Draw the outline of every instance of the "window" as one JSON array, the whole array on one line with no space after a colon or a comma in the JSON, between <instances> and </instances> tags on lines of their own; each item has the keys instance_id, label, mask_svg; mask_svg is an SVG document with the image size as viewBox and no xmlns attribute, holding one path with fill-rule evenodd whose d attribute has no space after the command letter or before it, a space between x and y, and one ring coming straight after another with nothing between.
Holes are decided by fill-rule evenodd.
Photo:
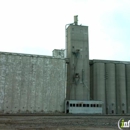
<instances>
[{"instance_id":1,"label":"window","mask_svg":"<svg viewBox=\"0 0 130 130\"><path fill-rule=\"evenodd\" d=\"M83 107L86 107L86 104L83 104Z\"/></svg>"},{"instance_id":2,"label":"window","mask_svg":"<svg viewBox=\"0 0 130 130\"><path fill-rule=\"evenodd\" d=\"M72 107L72 104L70 104L70 107Z\"/></svg>"}]
</instances>

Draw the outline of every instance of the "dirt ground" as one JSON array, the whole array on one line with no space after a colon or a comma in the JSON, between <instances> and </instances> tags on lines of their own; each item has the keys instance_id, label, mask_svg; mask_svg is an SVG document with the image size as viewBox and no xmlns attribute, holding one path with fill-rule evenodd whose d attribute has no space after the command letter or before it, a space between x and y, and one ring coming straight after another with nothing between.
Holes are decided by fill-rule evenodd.
<instances>
[{"instance_id":1,"label":"dirt ground","mask_svg":"<svg viewBox=\"0 0 130 130\"><path fill-rule=\"evenodd\" d=\"M116 116L117 117L107 116L109 117L96 116L0 116L0 130L95 130L93 129L100 130L119 130L117 124L118 120L123 117ZM126 119L130 120L130 117L124 117Z\"/></svg>"}]
</instances>

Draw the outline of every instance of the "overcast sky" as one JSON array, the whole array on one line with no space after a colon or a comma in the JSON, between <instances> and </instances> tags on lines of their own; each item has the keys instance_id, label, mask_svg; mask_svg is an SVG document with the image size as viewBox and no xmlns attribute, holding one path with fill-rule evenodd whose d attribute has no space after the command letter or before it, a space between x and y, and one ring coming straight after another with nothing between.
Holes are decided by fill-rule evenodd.
<instances>
[{"instance_id":1,"label":"overcast sky","mask_svg":"<svg viewBox=\"0 0 130 130\"><path fill-rule=\"evenodd\" d=\"M0 0L0 51L9 52L27 53L31 54L50 55L51 57L53 49L65 49L65 24L73 22L73 16L78 14L79 24L90 26L89 27L89 58L92 59L121 60L119 61L130 61L130 0Z\"/></svg>"}]
</instances>

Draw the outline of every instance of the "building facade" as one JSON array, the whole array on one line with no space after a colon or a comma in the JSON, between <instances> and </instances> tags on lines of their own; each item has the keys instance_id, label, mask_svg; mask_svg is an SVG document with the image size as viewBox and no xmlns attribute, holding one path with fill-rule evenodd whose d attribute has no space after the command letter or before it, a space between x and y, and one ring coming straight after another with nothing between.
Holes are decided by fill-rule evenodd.
<instances>
[{"instance_id":1,"label":"building facade","mask_svg":"<svg viewBox=\"0 0 130 130\"><path fill-rule=\"evenodd\" d=\"M69 63L67 65L67 100L89 100L90 98L90 91L89 70L89 64L88 39L88 26L70 25L69 26L66 31L67 43L67 58L69 59Z\"/></svg>"},{"instance_id":2,"label":"building facade","mask_svg":"<svg viewBox=\"0 0 130 130\"><path fill-rule=\"evenodd\" d=\"M65 65L65 60L60 58L55 58L51 56L46 56L27 54L12 53L0 52L0 113L49 113L64 112L65 89L66 78L65 71L66 70Z\"/></svg>"},{"instance_id":3,"label":"building facade","mask_svg":"<svg viewBox=\"0 0 130 130\"><path fill-rule=\"evenodd\" d=\"M46 113L67 112L78 113L82 112L91 114L100 112L100 114L103 109L103 114L130 114L130 62L119 61L105 60L89 60L89 53L88 26L82 26L77 24L77 18L76 16L73 24L70 24L66 30L66 42L67 46L66 50L59 50L57 49L53 50L53 56L46 56L27 54L0 52L0 113Z\"/></svg>"}]
</instances>

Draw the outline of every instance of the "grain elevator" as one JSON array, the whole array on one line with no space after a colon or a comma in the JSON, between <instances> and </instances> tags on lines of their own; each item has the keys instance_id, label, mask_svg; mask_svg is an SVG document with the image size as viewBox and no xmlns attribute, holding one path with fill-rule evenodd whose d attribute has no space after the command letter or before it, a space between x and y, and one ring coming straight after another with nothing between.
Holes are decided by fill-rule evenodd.
<instances>
[{"instance_id":1,"label":"grain elevator","mask_svg":"<svg viewBox=\"0 0 130 130\"><path fill-rule=\"evenodd\" d=\"M124 61L102 60L89 60L89 30L88 26L78 25L78 18L77 14L74 18L74 22L69 24L65 25L65 39L66 48L61 50L59 49L53 49L53 56L47 56L30 54L26 54L7 52L0 52L0 114L25 113L69 113L73 114L77 113L96 114L121 114L130 115L130 61Z\"/></svg>"},{"instance_id":2,"label":"grain elevator","mask_svg":"<svg viewBox=\"0 0 130 130\"><path fill-rule=\"evenodd\" d=\"M88 26L84 26L78 25L78 16L74 16L74 23L69 25L66 29L66 51L66 55L68 60L67 65L67 84L66 99L67 99L65 103L66 109L65 107L66 113L102 113L102 101L90 101L90 80L89 57L88 30Z\"/></svg>"}]
</instances>

